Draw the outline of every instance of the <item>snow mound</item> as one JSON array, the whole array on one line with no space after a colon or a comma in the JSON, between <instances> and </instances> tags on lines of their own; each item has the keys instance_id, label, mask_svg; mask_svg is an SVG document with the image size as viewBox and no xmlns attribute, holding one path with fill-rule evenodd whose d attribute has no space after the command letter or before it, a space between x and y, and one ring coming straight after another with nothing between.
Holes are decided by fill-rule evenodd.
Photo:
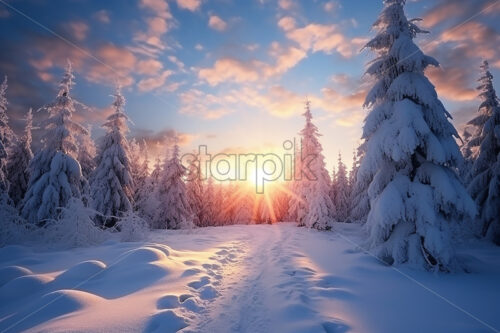
<instances>
[{"instance_id":1,"label":"snow mound","mask_svg":"<svg viewBox=\"0 0 500 333\"><path fill-rule=\"evenodd\" d=\"M179 307L180 303L179 302L179 297L174 295L167 295L160 298L157 302L157 308L160 309L173 309Z\"/></svg>"},{"instance_id":2,"label":"snow mound","mask_svg":"<svg viewBox=\"0 0 500 333\"><path fill-rule=\"evenodd\" d=\"M91 305L100 300L100 298L94 295L85 292L72 290L59 290L43 295L42 297L31 303L31 305L8 319L0 322L0 330L5 331L12 329L16 331L23 331L53 319L82 309ZM30 320L23 320L28 318Z\"/></svg>"},{"instance_id":3,"label":"snow mound","mask_svg":"<svg viewBox=\"0 0 500 333\"><path fill-rule=\"evenodd\" d=\"M180 317L171 310L167 310L159 313L154 316L153 317L144 332L149 333L170 333L176 332L188 326L188 325L184 318Z\"/></svg>"},{"instance_id":4,"label":"snow mound","mask_svg":"<svg viewBox=\"0 0 500 333\"><path fill-rule=\"evenodd\" d=\"M58 286L70 287L74 287L75 285L95 276L106 268L106 266L103 262L95 260L89 260L77 264L67 270L56 277L54 281Z\"/></svg>"},{"instance_id":5,"label":"snow mound","mask_svg":"<svg viewBox=\"0 0 500 333\"><path fill-rule=\"evenodd\" d=\"M29 269L19 266L9 266L1 268L0 269L0 287L4 285L10 281L15 279L19 277L33 274Z\"/></svg>"},{"instance_id":6,"label":"snow mound","mask_svg":"<svg viewBox=\"0 0 500 333\"><path fill-rule=\"evenodd\" d=\"M158 280L170 274L175 270L174 263L170 260L164 251L151 247L140 247L126 252L117 260L108 264L108 267L104 269L81 287L90 292L95 293L103 297L112 299L124 296L135 292L149 286Z\"/></svg>"},{"instance_id":7,"label":"snow mound","mask_svg":"<svg viewBox=\"0 0 500 333\"><path fill-rule=\"evenodd\" d=\"M54 279L46 276L40 275L29 275L16 278L8 282L0 288L0 303L16 300L18 300L24 297L29 296L42 291L47 283L48 283Z\"/></svg>"},{"instance_id":8,"label":"snow mound","mask_svg":"<svg viewBox=\"0 0 500 333\"><path fill-rule=\"evenodd\" d=\"M218 295L219 297L219 293L213 286L209 285L204 287L200 290L200 298L204 300L208 300L216 298Z\"/></svg>"},{"instance_id":9,"label":"snow mound","mask_svg":"<svg viewBox=\"0 0 500 333\"><path fill-rule=\"evenodd\" d=\"M123 255L121 260L119 260L119 265L130 264L145 263L149 263L166 260L169 254L156 248L150 247L142 247L137 249L131 250L127 252Z\"/></svg>"}]
</instances>

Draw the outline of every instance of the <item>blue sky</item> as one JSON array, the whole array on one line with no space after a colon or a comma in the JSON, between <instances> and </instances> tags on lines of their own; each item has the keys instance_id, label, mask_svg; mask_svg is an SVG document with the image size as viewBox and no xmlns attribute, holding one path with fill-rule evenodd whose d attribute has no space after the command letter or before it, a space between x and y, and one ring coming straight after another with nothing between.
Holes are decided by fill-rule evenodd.
<instances>
[{"instance_id":1,"label":"blue sky","mask_svg":"<svg viewBox=\"0 0 500 333\"><path fill-rule=\"evenodd\" d=\"M9 75L10 116L15 129L21 128L23 115L29 107L37 108L54 98L57 82L68 58L73 62L76 76L75 97L93 108L93 112L79 112L79 120L93 125L95 137L102 133L99 126L110 110L111 94L116 81L121 82L128 103L126 109L132 120L131 136L146 139L154 155L160 153L175 131L179 134L183 151L189 152L202 143L213 153L221 151L264 152L278 150L284 140L293 138L304 124L301 115L306 96L311 100L315 122L323 135L322 142L330 169L341 150L348 165L351 161L352 151L359 143L363 119L367 111L361 107L369 84L363 74L366 63L374 56L360 49L372 34L370 28L382 6L382 1L366 0L161 0L99 1L77 0L9 0L0 2L0 25L3 50L0 56L0 74ZM440 68L427 71L442 100L455 117L454 123L459 129L476 110L478 103L474 89L480 61L490 59L494 75L500 74L498 19L500 5L492 0L416 0L407 2L406 10L409 17L423 17L421 25L432 32L417 39L418 45L443 64Z\"/></svg>"}]
</instances>

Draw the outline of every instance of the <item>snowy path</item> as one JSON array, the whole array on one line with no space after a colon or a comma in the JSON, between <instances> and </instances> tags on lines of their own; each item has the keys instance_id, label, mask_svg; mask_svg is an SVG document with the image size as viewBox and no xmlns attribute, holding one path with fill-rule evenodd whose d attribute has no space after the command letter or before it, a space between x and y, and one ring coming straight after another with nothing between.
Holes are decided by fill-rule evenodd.
<instances>
[{"instance_id":1,"label":"snowy path","mask_svg":"<svg viewBox=\"0 0 500 333\"><path fill-rule=\"evenodd\" d=\"M134 243L109 242L97 247L67 251L41 251L36 248L13 246L0 249L0 332L158 332L270 332L499 332L500 289L497 284L500 279L500 248L481 243L468 244L467 251L473 274L435 275L404 268L399 271L382 265L369 255L354 250L354 244L363 238L358 225L339 225L336 232L319 232L295 227L292 223L278 225L240 226L200 229L189 232L160 231L152 233L150 242Z\"/></svg>"},{"instance_id":2,"label":"snowy path","mask_svg":"<svg viewBox=\"0 0 500 333\"><path fill-rule=\"evenodd\" d=\"M225 268L224 277L221 289L222 296L207 309L208 311L200 320L194 331L207 332L222 332L226 330L241 332L260 332L293 331L324 332L321 319L307 304L311 302L308 294L311 278L315 273L310 267L296 267L293 260L305 256L298 252L299 246L295 227L291 225L279 228L265 227L248 235L240 248L244 251L243 257L235 264Z\"/></svg>"}]
</instances>

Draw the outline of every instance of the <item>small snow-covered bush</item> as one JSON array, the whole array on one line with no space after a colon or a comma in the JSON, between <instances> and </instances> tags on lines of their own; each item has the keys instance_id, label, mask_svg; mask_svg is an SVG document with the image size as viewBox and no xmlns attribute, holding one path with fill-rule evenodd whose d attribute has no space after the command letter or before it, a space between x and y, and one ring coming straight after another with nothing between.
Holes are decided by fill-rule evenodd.
<instances>
[{"instance_id":1,"label":"small snow-covered bush","mask_svg":"<svg viewBox=\"0 0 500 333\"><path fill-rule=\"evenodd\" d=\"M139 241L145 239L149 231L149 225L147 221L135 214L131 212L129 212L119 219L116 225L116 229L120 231L120 240L126 242Z\"/></svg>"},{"instance_id":2,"label":"small snow-covered bush","mask_svg":"<svg viewBox=\"0 0 500 333\"><path fill-rule=\"evenodd\" d=\"M96 213L94 210L86 207L80 199L72 198L66 207L61 209L61 213L57 219L49 220L41 231L41 237L49 246L64 247L80 247L100 244L110 236L109 231L103 230L96 226L93 219Z\"/></svg>"},{"instance_id":3,"label":"small snow-covered bush","mask_svg":"<svg viewBox=\"0 0 500 333\"><path fill-rule=\"evenodd\" d=\"M22 243L31 239L35 236L36 227L30 224L26 224L24 220L18 216L17 211L13 207L9 205L4 203L0 203L0 219L1 223L0 234L0 247L10 244L17 244Z\"/></svg>"}]
</instances>

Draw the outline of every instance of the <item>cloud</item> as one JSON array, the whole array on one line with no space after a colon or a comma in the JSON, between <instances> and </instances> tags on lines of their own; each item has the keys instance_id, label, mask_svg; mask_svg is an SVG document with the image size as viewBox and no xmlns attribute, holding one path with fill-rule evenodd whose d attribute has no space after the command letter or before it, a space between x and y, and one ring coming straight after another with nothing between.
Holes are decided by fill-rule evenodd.
<instances>
[{"instance_id":1,"label":"cloud","mask_svg":"<svg viewBox=\"0 0 500 333\"><path fill-rule=\"evenodd\" d=\"M294 1L292 0L279 0L278 3L279 7L285 10L289 10L293 8L295 5Z\"/></svg>"},{"instance_id":2,"label":"cloud","mask_svg":"<svg viewBox=\"0 0 500 333\"><path fill-rule=\"evenodd\" d=\"M186 10L194 11L198 10L201 6L202 1L200 0L176 0L178 7L182 9L188 9Z\"/></svg>"},{"instance_id":3,"label":"cloud","mask_svg":"<svg viewBox=\"0 0 500 333\"><path fill-rule=\"evenodd\" d=\"M331 12L339 8L340 6L340 4L336 1L329 1L325 3L323 7L326 12Z\"/></svg>"},{"instance_id":4,"label":"cloud","mask_svg":"<svg viewBox=\"0 0 500 333\"><path fill-rule=\"evenodd\" d=\"M334 24L328 25L312 23L300 28L296 26L295 20L291 17L283 17L278 22L278 26L284 31L287 38L297 43L303 50L315 52L322 52L329 54L336 52L346 58L349 58L355 55L358 51L367 41L365 38L348 38L341 32L339 27Z\"/></svg>"},{"instance_id":5,"label":"cloud","mask_svg":"<svg viewBox=\"0 0 500 333\"><path fill-rule=\"evenodd\" d=\"M297 64L303 59L307 56L305 51L295 47L283 47L277 42L272 42L270 49L270 53L275 60L275 65L270 65L264 66L263 74L267 77L272 77L270 76L280 75L286 72Z\"/></svg>"},{"instance_id":6,"label":"cloud","mask_svg":"<svg viewBox=\"0 0 500 333\"><path fill-rule=\"evenodd\" d=\"M222 31L226 30L227 26L227 23L218 16L216 15L212 15L209 17L209 21L208 23L209 27L213 29L218 31Z\"/></svg>"},{"instance_id":7,"label":"cloud","mask_svg":"<svg viewBox=\"0 0 500 333\"><path fill-rule=\"evenodd\" d=\"M73 21L75 22L70 22L66 24L66 25L70 32L73 38L74 38L79 41L82 41L86 39L89 29L89 27L85 22L81 21Z\"/></svg>"},{"instance_id":8,"label":"cloud","mask_svg":"<svg viewBox=\"0 0 500 333\"><path fill-rule=\"evenodd\" d=\"M427 28L431 28L444 23L448 23L451 21L462 23L470 20L472 15L480 13L488 15L500 13L500 2L493 0L477 0L473 1L467 0L441 0L434 6L428 9L422 18L423 18L422 25Z\"/></svg>"},{"instance_id":9,"label":"cloud","mask_svg":"<svg viewBox=\"0 0 500 333\"><path fill-rule=\"evenodd\" d=\"M101 83L113 85L118 81L123 86L131 85L134 81L132 77L137 61L135 55L126 48L117 46L112 44L107 44L98 48L95 53L96 57L102 61L102 63L91 60L89 68L84 71L79 71L83 73L90 82Z\"/></svg>"},{"instance_id":10,"label":"cloud","mask_svg":"<svg viewBox=\"0 0 500 333\"><path fill-rule=\"evenodd\" d=\"M144 92L155 90L164 86L167 79L171 74L172 76L172 71L168 70L164 70L159 76L143 79L139 81L137 86L138 86L139 91Z\"/></svg>"},{"instance_id":11,"label":"cloud","mask_svg":"<svg viewBox=\"0 0 500 333\"><path fill-rule=\"evenodd\" d=\"M159 72L163 69L163 64L159 61L155 59L148 59L146 60L142 60L137 63L137 72L141 74L153 76Z\"/></svg>"},{"instance_id":12,"label":"cloud","mask_svg":"<svg viewBox=\"0 0 500 333\"><path fill-rule=\"evenodd\" d=\"M133 49L134 51L154 57L167 48L167 47L163 39L165 34L176 24L174 19L170 11L168 4L165 0L140 0L139 7L145 9L148 13L153 15L146 18L147 30L138 32L135 34L134 39L138 44L138 48Z\"/></svg>"},{"instance_id":13,"label":"cloud","mask_svg":"<svg viewBox=\"0 0 500 333\"><path fill-rule=\"evenodd\" d=\"M93 16L96 20L104 24L108 24L111 22L109 13L108 11L103 9L104 10L100 10L94 13Z\"/></svg>"},{"instance_id":14,"label":"cloud","mask_svg":"<svg viewBox=\"0 0 500 333\"><path fill-rule=\"evenodd\" d=\"M436 90L440 98L444 98L453 101L470 101L475 100L478 94L476 90L470 86L471 78L469 73L461 68L457 67L443 67L439 68L429 68L426 73L431 82L436 86Z\"/></svg>"},{"instance_id":15,"label":"cloud","mask_svg":"<svg viewBox=\"0 0 500 333\"><path fill-rule=\"evenodd\" d=\"M211 85L214 86L226 81L232 81L242 83L242 82L255 81L259 80L259 73L257 69L260 65L260 62L254 60L249 62L245 62L231 58L223 58L217 60L212 68L203 68L198 71L198 77L206 81Z\"/></svg>"},{"instance_id":16,"label":"cloud","mask_svg":"<svg viewBox=\"0 0 500 333\"><path fill-rule=\"evenodd\" d=\"M194 48L196 49L194 50L201 51L205 48L200 44L199 43L197 44L196 44Z\"/></svg>"},{"instance_id":17,"label":"cloud","mask_svg":"<svg viewBox=\"0 0 500 333\"><path fill-rule=\"evenodd\" d=\"M168 19L172 18L168 4L165 0L140 0L139 6L142 8L145 8L156 14L158 16L163 18Z\"/></svg>"},{"instance_id":18,"label":"cloud","mask_svg":"<svg viewBox=\"0 0 500 333\"><path fill-rule=\"evenodd\" d=\"M273 42L270 47L269 54L273 60L271 64L261 61L253 59L244 61L228 57L219 59L215 63L212 68L203 68L198 71L198 77L213 86L229 81L238 83L253 82L263 78L269 78L274 76L278 76L286 72L307 56L305 51L292 46L284 47L277 42Z\"/></svg>"},{"instance_id":19,"label":"cloud","mask_svg":"<svg viewBox=\"0 0 500 333\"><path fill-rule=\"evenodd\" d=\"M173 55L169 55L171 56L168 56L169 61L176 65L179 69L180 71L185 72L185 64L179 59L175 56Z\"/></svg>"},{"instance_id":20,"label":"cloud","mask_svg":"<svg viewBox=\"0 0 500 333\"><path fill-rule=\"evenodd\" d=\"M196 137L195 135L174 130L170 128L164 129L160 131L153 131L149 129L137 128L132 129L131 137L136 139L135 140L139 143L145 142L148 148L149 159L153 161L157 158L164 159L168 148L176 143L180 146L188 146Z\"/></svg>"},{"instance_id":21,"label":"cloud","mask_svg":"<svg viewBox=\"0 0 500 333\"><path fill-rule=\"evenodd\" d=\"M290 31L296 28L296 22L294 18L287 16L285 16L278 21L278 26L285 31Z\"/></svg>"},{"instance_id":22,"label":"cloud","mask_svg":"<svg viewBox=\"0 0 500 333\"><path fill-rule=\"evenodd\" d=\"M230 113L234 110L228 106L233 100L230 96L231 95L221 96L214 95L197 89L191 89L182 93L181 93L179 97L181 105L179 112L183 114L200 117L206 119L217 119L225 115Z\"/></svg>"},{"instance_id":23,"label":"cloud","mask_svg":"<svg viewBox=\"0 0 500 333\"><path fill-rule=\"evenodd\" d=\"M486 59L497 59L500 54L498 47L500 40L500 36L498 32L480 22L470 21L464 24L463 24L457 28L445 30L441 33L439 41L445 43L456 43L458 47L462 47L468 57L480 57Z\"/></svg>"},{"instance_id":24,"label":"cloud","mask_svg":"<svg viewBox=\"0 0 500 333\"><path fill-rule=\"evenodd\" d=\"M498 59L500 56L500 51L497 46L500 42L500 37L496 31L481 22L474 21L470 21L455 28L444 29L437 37L423 47L424 51L438 59L441 64L441 68L429 68L426 73L431 81L435 86L440 97L450 101L463 102L471 102L477 99L476 80L479 75L479 66L483 59ZM493 62L492 66L500 68L500 63Z\"/></svg>"},{"instance_id":25,"label":"cloud","mask_svg":"<svg viewBox=\"0 0 500 333\"><path fill-rule=\"evenodd\" d=\"M306 96L289 90L280 85L274 85L267 88L258 89L253 86L244 86L237 89L223 90L216 93L210 93L196 89L188 90L180 95L181 113L205 119L217 119L237 110L248 108L254 110L263 111L280 118L287 118L299 115L303 112L303 107ZM325 87L319 95L310 94L309 98L315 107L331 114L343 126L352 126L359 124L359 120L363 118L363 110L362 106L366 95L366 86L358 83L357 88L353 93L349 92L344 93L339 89L332 87Z\"/></svg>"}]
</instances>

